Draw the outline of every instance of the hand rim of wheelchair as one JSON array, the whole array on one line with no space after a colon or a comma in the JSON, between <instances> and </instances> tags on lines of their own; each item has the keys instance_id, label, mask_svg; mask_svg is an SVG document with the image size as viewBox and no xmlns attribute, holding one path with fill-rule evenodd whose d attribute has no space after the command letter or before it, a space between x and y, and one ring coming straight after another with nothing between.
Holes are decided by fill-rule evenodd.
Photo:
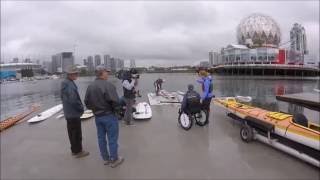
<instances>
[{"instance_id":1,"label":"hand rim of wheelchair","mask_svg":"<svg viewBox=\"0 0 320 180\"><path fill-rule=\"evenodd\" d=\"M205 126L208 122L208 115L206 110L201 110L200 113L198 113L191 115L187 115L187 114L182 112L180 108L179 110L179 114L178 121L182 128L186 130L189 130L192 126L193 123L193 119L195 119L196 124L200 126ZM201 119L199 119L199 114L201 117ZM182 119L181 117L183 117L183 119ZM183 122L181 121L183 120Z\"/></svg>"},{"instance_id":2,"label":"hand rim of wheelchair","mask_svg":"<svg viewBox=\"0 0 320 180\"><path fill-rule=\"evenodd\" d=\"M193 116L195 116L196 124L200 126L205 126L208 122L208 114L207 110L201 110L200 113L197 113ZM200 116L202 117L199 117Z\"/></svg>"}]
</instances>

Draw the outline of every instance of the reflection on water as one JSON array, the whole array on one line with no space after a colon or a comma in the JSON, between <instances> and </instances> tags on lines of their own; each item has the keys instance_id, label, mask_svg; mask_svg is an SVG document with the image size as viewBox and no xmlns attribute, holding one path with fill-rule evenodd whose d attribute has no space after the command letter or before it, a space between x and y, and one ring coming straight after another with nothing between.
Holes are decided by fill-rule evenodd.
<instances>
[{"instance_id":1,"label":"reflection on water","mask_svg":"<svg viewBox=\"0 0 320 180\"><path fill-rule=\"evenodd\" d=\"M305 92L311 92L314 88L317 80L284 80L253 78L250 79L242 77L214 76L214 93L216 97L227 96L237 96L235 95L250 96L253 98L252 104L261 107L274 111L284 111L288 113L289 105L284 103L280 103L275 99L275 95L280 94L285 94ZM1 85L1 121L6 117L14 115L26 109L34 103L40 103L43 110L61 102L60 99L59 91L61 80L40 80L42 81L27 82L13 83ZM194 84L197 91L201 91L201 87L195 82L197 78L196 74L188 73L172 73L168 74L142 74L139 83L139 89L143 96L141 100L147 101L146 93L154 91L153 81L160 77L165 79L164 88L170 91L174 91L178 90L185 91L187 87L187 84ZM94 80L94 77L81 77L76 82L78 86L81 98L83 98L87 87L90 82ZM122 89L120 80L114 78L110 78L110 81L115 84L120 95L122 94ZM319 114L318 117L312 117L312 119L319 119Z\"/></svg>"}]
</instances>

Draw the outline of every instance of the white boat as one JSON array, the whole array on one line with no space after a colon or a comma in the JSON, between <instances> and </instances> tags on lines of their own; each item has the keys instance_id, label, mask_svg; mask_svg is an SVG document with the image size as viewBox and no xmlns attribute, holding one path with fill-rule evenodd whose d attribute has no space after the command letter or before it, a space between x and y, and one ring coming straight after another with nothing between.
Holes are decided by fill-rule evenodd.
<instances>
[{"instance_id":1,"label":"white boat","mask_svg":"<svg viewBox=\"0 0 320 180\"><path fill-rule=\"evenodd\" d=\"M60 105L57 105L45 111L44 111L36 116L28 120L29 123L33 123L43 121L47 119L57 113L62 110L63 107L62 104L58 104Z\"/></svg>"},{"instance_id":2,"label":"white boat","mask_svg":"<svg viewBox=\"0 0 320 180\"><path fill-rule=\"evenodd\" d=\"M251 102L252 101L252 97L248 96L237 96L235 97L237 101L242 102Z\"/></svg>"},{"instance_id":3,"label":"white boat","mask_svg":"<svg viewBox=\"0 0 320 180\"><path fill-rule=\"evenodd\" d=\"M136 112L133 112L133 118L136 119L150 119L152 116L152 111L150 105L146 102L141 102L136 105Z\"/></svg>"},{"instance_id":4,"label":"white boat","mask_svg":"<svg viewBox=\"0 0 320 180\"><path fill-rule=\"evenodd\" d=\"M88 119L94 116L93 112L91 111L93 110L88 110L84 111L84 112L80 118L81 119Z\"/></svg>"},{"instance_id":5,"label":"white boat","mask_svg":"<svg viewBox=\"0 0 320 180\"><path fill-rule=\"evenodd\" d=\"M59 114L56 118L56 119L60 119L60 118L64 117L64 114Z\"/></svg>"},{"instance_id":6,"label":"white boat","mask_svg":"<svg viewBox=\"0 0 320 180\"><path fill-rule=\"evenodd\" d=\"M159 94L164 97L168 99L174 99L177 97L175 96L171 93L165 90L160 90Z\"/></svg>"},{"instance_id":7,"label":"white boat","mask_svg":"<svg viewBox=\"0 0 320 180\"><path fill-rule=\"evenodd\" d=\"M94 116L93 112L91 111L93 110L88 110L84 111L84 112L80 118L81 119L88 119ZM59 114L56 118L56 119L60 119L60 118L64 117L64 114Z\"/></svg>"}]
</instances>

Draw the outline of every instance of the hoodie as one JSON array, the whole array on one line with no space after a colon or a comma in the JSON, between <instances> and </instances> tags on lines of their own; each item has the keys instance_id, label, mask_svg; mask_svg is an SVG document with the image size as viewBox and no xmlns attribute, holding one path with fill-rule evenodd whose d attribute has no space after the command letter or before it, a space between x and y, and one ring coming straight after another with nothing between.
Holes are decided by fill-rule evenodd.
<instances>
[{"instance_id":1,"label":"hoodie","mask_svg":"<svg viewBox=\"0 0 320 180\"><path fill-rule=\"evenodd\" d=\"M203 100L207 98L211 98L215 95L213 95L213 90L212 86L210 89L211 84L213 84L213 81L211 76L206 76L208 77L204 77L197 80L197 82L201 84L202 86L202 92L203 92L201 96L202 101Z\"/></svg>"}]
</instances>

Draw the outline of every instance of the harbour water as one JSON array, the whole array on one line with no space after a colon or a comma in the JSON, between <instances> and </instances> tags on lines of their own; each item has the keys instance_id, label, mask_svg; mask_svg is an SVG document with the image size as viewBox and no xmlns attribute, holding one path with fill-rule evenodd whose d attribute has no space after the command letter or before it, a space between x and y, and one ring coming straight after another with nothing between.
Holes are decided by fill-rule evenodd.
<instances>
[{"instance_id":1,"label":"harbour water","mask_svg":"<svg viewBox=\"0 0 320 180\"><path fill-rule=\"evenodd\" d=\"M286 103L278 102L275 97L277 95L306 92L312 92L317 83L317 78L305 79L288 79L260 77L232 76L213 76L214 82L214 93L216 97L241 95L242 96L251 96L253 99L252 103L260 107L275 111L281 111L288 112L288 106ZM60 97L59 93L60 89L60 83L62 79L49 79L45 80L1 84L1 120L14 115L25 110L35 103L40 104L43 110L60 103ZM200 92L201 88L196 82L197 76L193 73L162 73L156 74L142 74L139 80L139 88L142 94L146 94L154 91L153 81L160 77L166 80L163 86L166 90L173 91L185 91L188 84L194 84L198 92ZM76 82L81 98L83 98L88 84L93 81L95 77L80 77ZM311 120L319 124L319 114L305 109L303 111L307 116ZM122 93L121 81L112 76L111 76L110 80L116 85L119 95L123 94ZM148 101L145 96L137 101Z\"/></svg>"},{"instance_id":2,"label":"harbour water","mask_svg":"<svg viewBox=\"0 0 320 180\"><path fill-rule=\"evenodd\" d=\"M120 122L119 149L119 154L125 157L125 162L118 168L110 168L104 165L99 153L95 123L94 119L82 121L83 145L85 149L91 153L88 157L77 159L71 156L68 142L65 119L58 119L54 116L40 123L33 124L23 123L14 126L1 133L1 179L267 179L319 179L319 169L300 160L257 141L250 143L243 143L239 135L240 124L235 123L227 116L222 108L212 103L209 123L206 127L194 126L188 131L183 130L177 123L178 109L175 105L159 106L152 106L152 119L145 121L135 121L136 126L126 126ZM216 96L232 96L237 95L252 96L254 104L270 109L275 110L288 107L275 101L275 95L283 93L311 92L317 80L296 80L264 79L260 77L253 78L241 77L214 76L214 91ZM34 103L40 103L43 110L60 103L59 91L61 79L59 80L46 80L24 83L12 83L1 86L1 110L9 116L22 110ZM153 81L159 77L166 79L163 87L170 91L185 90L187 84L192 83L200 90L195 81L197 77L195 74L182 74L142 74L139 83L142 98L138 98L137 101L147 101L146 93L153 90ZM88 85L95 77L83 77L76 81L82 98ZM121 83L118 79L113 78L109 79L116 85L120 95L122 94ZM305 109L305 113L310 114Z\"/></svg>"}]
</instances>

